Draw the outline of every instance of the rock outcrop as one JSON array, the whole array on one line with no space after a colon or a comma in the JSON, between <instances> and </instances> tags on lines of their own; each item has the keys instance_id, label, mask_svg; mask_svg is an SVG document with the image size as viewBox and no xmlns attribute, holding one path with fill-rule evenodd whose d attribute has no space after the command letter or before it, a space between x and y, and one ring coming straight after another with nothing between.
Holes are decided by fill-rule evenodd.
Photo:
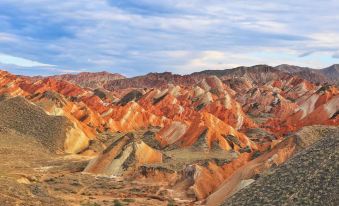
<instances>
[{"instance_id":1,"label":"rock outcrop","mask_svg":"<svg viewBox=\"0 0 339 206\"><path fill-rule=\"evenodd\" d=\"M84 171L90 173L111 176L115 176L122 175L125 170L130 170L132 169L137 170L139 166L144 165L157 163L161 163L163 158L162 153L152 148L146 144L141 140L135 140L133 134L127 134L114 142L108 147L96 158L91 161Z\"/></svg>"}]
</instances>

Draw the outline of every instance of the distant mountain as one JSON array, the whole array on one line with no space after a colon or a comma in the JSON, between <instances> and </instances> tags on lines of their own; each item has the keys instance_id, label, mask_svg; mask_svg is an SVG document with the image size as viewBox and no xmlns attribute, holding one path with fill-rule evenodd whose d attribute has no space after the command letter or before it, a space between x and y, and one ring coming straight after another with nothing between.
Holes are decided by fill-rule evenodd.
<instances>
[{"instance_id":1,"label":"distant mountain","mask_svg":"<svg viewBox=\"0 0 339 206\"><path fill-rule=\"evenodd\" d=\"M103 85L112 80L125 79L126 77L120 74L116 73L111 73L103 71L104 72L83 72L76 74L66 74L51 76L53 78L59 80L64 80L78 85L82 87L86 87L93 88L93 89L102 87ZM41 79L46 78L41 76L36 76L32 78L35 79Z\"/></svg>"},{"instance_id":2,"label":"distant mountain","mask_svg":"<svg viewBox=\"0 0 339 206\"><path fill-rule=\"evenodd\" d=\"M334 65L324 69L311 69L313 68L295 66L294 65L283 64L275 67L273 67L266 65L257 65L249 67L245 67L243 66L231 69L219 70L207 70L199 72L193 73L190 75L197 76L215 75L222 79L238 78L243 77L256 83L260 83L261 84L271 80L276 80L289 75L297 76L301 78L309 81L315 83L324 83L339 84L339 65Z\"/></svg>"},{"instance_id":3,"label":"distant mountain","mask_svg":"<svg viewBox=\"0 0 339 206\"><path fill-rule=\"evenodd\" d=\"M339 65L333 65L327 68L321 69L314 69L306 67L302 67L291 65L283 64L281 65L275 67L275 68L283 72L285 72L291 74L296 75L302 78L315 83L326 83L339 84Z\"/></svg>"},{"instance_id":4,"label":"distant mountain","mask_svg":"<svg viewBox=\"0 0 339 206\"><path fill-rule=\"evenodd\" d=\"M231 69L219 70L205 70L200 72L196 72L188 75L180 75L169 72L157 73L151 73L141 76L130 78L107 81L104 87L109 90L131 88L149 88L166 86L168 84L172 84L185 86L189 86L194 84L208 76L214 75L224 81L229 79L242 78L247 80L255 84L265 84L270 81L274 80L278 80L282 78L287 78L290 76L296 76L314 83L328 83L339 84L338 67L334 65L325 69L320 70L284 64L276 67L265 65L257 65L249 67L243 66Z\"/></svg>"},{"instance_id":5,"label":"distant mountain","mask_svg":"<svg viewBox=\"0 0 339 206\"><path fill-rule=\"evenodd\" d=\"M323 69L319 71L321 72L319 73L321 73L326 76L329 80L337 84L338 86L339 82L339 64L335 64L331 66Z\"/></svg>"},{"instance_id":6,"label":"distant mountain","mask_svg":"<svg viewBox=\"0 0 339 206\"><path fill-rule=\"evenodd\" d=\"M92 73L88 72L84 72L76 74L67 74L51 76L53 79L69 81L82 87L86 87L94 89L99 88L104 88L112 91L112 90L132 88L147 88L162 87L170 84L186 86L189 86L194 84L210 75L214 75L224 81L228 80L241 78L244 80L249 81L255 84L264 84L270 81L288 77L289 76L296 76L314 83L327 83L339 85L339 64L333 65L327 68L321 69L314 69L307 67L302 67L293 65L284 64L274 67L266 65L257 65L248 67L242 66L231 69L219 70L206 70L185 75L174 74L170 72L156 73L150 73L145 75L128 78L118 73L100 72ZM24 77L36 80L46 78L42 76L36 76L34 77Z\"/></svg>"},{"instance_id":7,"label":"distant mountain","mask_svg":"<svg viewBox=\"0 0 339 206\"><path fill-rule=\"evenodd\" d=\"M170 72L164 72L162 73L151 73L141 76L126 79L112 80L107 82L104 87L109 90L117 89L134 88L145 88L160 87L165 86L169 84L182 85L191 85L195 83L197 78L194 77L190 75L183 75L173 74Z\"/></svg>"},{"instance_id":8,"label":"distant mountain","mask_svg":"<svg viewBox=\"0 0 339 206\"><path fill-rule=\"evenodd\" d=\"M293 65L285 64L281 64L283 65L279 65L274 68L277 69L283 72L290 73L296 73L308 70L312 70L312 68L306 67L302 67Z\"/></svg>"},{"instance_id":9,"label":"distant mountain","mask_svg":"<svg viewBox=\"0 0 339 206\"><path fill-rule=\"evenodd\" d=\"M254 65L256 66L247 67L243 66L232 69L218 70L207 70L199 72L193 73L190 75L194 76L198 76L215 75L224 80L230 79L233 78L245 78L257 84L263 84L269 81L278 79L289 75L286 73L278 70L273 67L266 65Z\"/></svg>"}]
</instances>

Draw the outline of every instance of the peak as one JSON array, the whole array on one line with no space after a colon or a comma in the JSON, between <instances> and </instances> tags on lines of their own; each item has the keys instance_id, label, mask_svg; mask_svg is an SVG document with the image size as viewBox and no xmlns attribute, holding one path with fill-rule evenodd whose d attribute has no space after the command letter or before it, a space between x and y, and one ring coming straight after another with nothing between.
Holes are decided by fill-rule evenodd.
<instances>
[{"instance_id":1,"label":"peak","mask_svg":"<svg viewBox=\"0 0 339 206\"><path fill-rule=\"evenodd\" d=\"M234 70L241 69L241 70L243 69L247 70L248 69L271 69L274 67L264 64L257 64L259 65L247 66L241 66L234 68Z\"/></svg>"},{"instance_id":2,"label":"peak","mask_svg":"<svg viewBox=\"0 0 339 206\"><path fill-rule=\"evenodd\" d=\"M287 64L281 64L277 66L276 67L276 68L287 67L299 67L299 66Z\"/></svg>"},{"instance_id":3,"label":"peak","mask_svg":"<svg viewBox=\"0 0 339 206\"><path fill-rule=\"evenodd\" d=\"M311 71L311 69L307 67L303 67L294 65L284 64L280 64L282 65L279 65L275 67L274 68L280 71L288 73L296 73L304 71Z\"/></svg>"},{"instance_id":4,"label":"peak","mask_svg":"<svg viewBox=\"0 0 339 206\"><path fill-rule=\"evenodd\" d=\"M76 76L77 75L85 75L83 74L88 75L111 75L124 76L118 73L114 73L106 71L100 71L98 72L81 72L76 74L72 74Z\"/></svg>"},{"instance_id":5,"label":"peak","mask_svg":"<svg viewBox=\"0 0 339 206\"><path fill-rule=\"evenodd\" d=\"M339 68L339 64L332 64L334 65L330 66L330 68L334 68L337 69Z\"/></svg>"},{"instance_id":6,"label":"peak","mask_svg":"<svg viewBox=\"0 0 339 206\"><path fill-rule=\"evenodd\" d=\"M173 77L182 76L182 75L171 73L173 72L169 72L165 71L167 72L151 72L143 76L146 77L144 76L148 77L146 76L151 77L160 77L169 78Z\"/></svg>"},{"instance_id":7,"label":"peak","mask_svg":"<svg viewBox=\"0 0 339 206\"><path fill-rule=\"evenodd\" d=\"M173 75L173 73L171 72L166 72L168 71L164 72L153 72L147 74L149 75Z\"/></svg>"},{"instance_id":8,"label":"peak","mask_svg":"<svg viewBox=\"0 0 339 206\"><path fill-rule=\"evenodd\" d=\"M323 70L328 71L335 71L339 72L339 64L333 64L333 65L323 69Z\"/></svg>"},{"instance_id":9,"label":"peak","mask_svg":"<svg viewBox=\"0 0 339 206\"><path fill-rule=\"evenodd\" d=\"M119 75L124 76L118 73L114 73L107 71L101 71L99 72L94 72L94 73L106 75Z\"/></svg>"},{"instance_id":10,"label":"peak","mask_svg":"<svg viewBox=\"0 0 339 206\"><path fill-rule=\"evenodd\" d=\"M253 67L272 67L266 64L257 64L259 65L250 66Z\"/></svg>"}]
</instances>

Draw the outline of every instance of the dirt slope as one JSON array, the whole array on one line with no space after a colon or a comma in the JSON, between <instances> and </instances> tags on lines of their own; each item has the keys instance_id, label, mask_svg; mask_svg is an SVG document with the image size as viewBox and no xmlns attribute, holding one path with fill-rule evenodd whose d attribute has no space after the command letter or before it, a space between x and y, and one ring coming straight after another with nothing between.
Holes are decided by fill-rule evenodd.
<instances>
[{"instance_id":1,"label":"dirt slope","mask_svg":"<svg viewBox=\"0 0 339 206\"><path fill-rule=\"evenodd\" d=\"M299 153L282 165L260 178L252 184L237 193L221 205L339 205L338 195L338 181L337 181L339 166L338 168L339 154L338 150L339 142L338 127L332 134L328 134L319 141ZM302 141L302 145L307 146L308 143ZM306 137L305 141L310 141ZM310 132L305 132L309 134Z\"/></svg>"},{"instance_id":2,"label":"dirt slope","mask_svg":"<svg viewBox=\"0 0 339 206\"><path fill-rule=\"evenodd\" d=\"M75 145L72 145L72 135L76 134L72 125L65 117L57 116L49 116L40 108L27 101L24 97L15 97L13 98L6 98L0 102L0 124L7 128L12 129L24 135L32 136L33 137L51 151L55 152L58 151L63 151L63 149L76 150L81 150L82 147L81 142L76 142ZM80 140L81 135L78 136Z\"/></svg>"}]
</instances>

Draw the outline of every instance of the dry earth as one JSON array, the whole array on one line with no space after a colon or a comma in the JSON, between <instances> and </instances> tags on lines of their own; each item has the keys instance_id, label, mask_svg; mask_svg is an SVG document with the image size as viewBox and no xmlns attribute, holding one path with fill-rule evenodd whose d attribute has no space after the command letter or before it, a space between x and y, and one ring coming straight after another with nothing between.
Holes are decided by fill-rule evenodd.
<instances>
[{"instance_id":1,"label":"dry earth","mask_svg":"<svg viewBox=\"0 0 339 206\"><path fill-rule=\"evenodd\" d=\"M136 182L126 179L96 176L80 173L89 162L82 157L76 156L55 155L50 152L40 143L33 137L27 135L23 135L13 130L0 126L0 200L2 206L23 205L21 206L38 205L48 205L52 206L75 205L91 206L100 205L158 205L183 205L183 203L178 203L168 198L167 191L162 185L156 183L140 182Z\"/></svg>"}]
</instances>

